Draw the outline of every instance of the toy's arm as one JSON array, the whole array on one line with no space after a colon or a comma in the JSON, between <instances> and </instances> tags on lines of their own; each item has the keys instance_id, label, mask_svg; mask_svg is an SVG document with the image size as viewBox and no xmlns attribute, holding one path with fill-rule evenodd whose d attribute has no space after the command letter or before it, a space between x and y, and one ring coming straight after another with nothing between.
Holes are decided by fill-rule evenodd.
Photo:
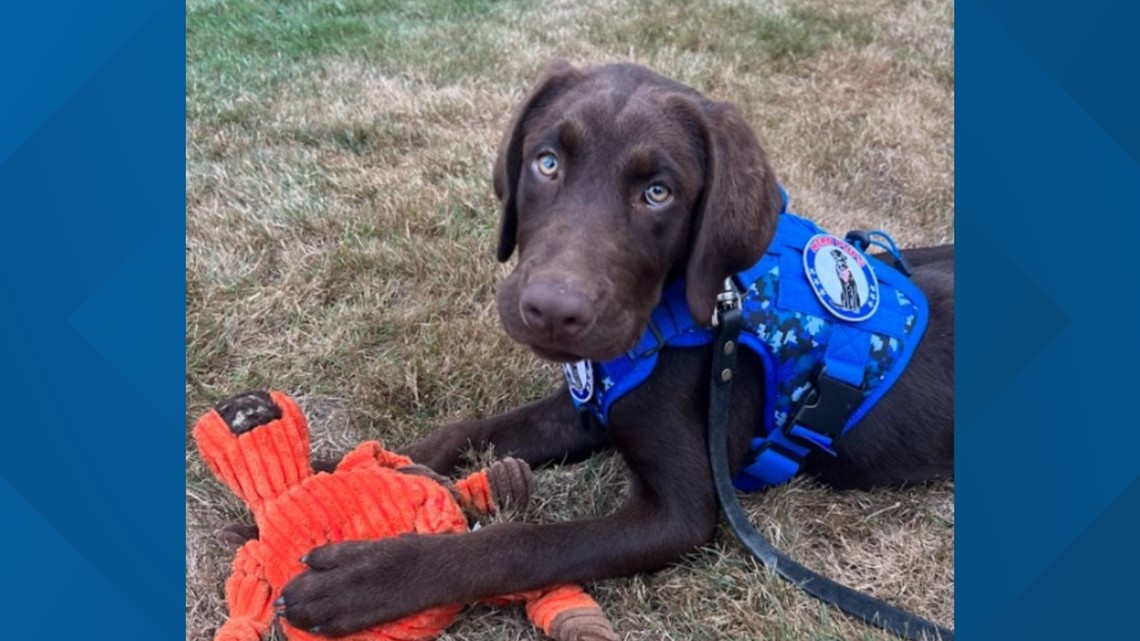
<instances>
[{"instance_id":1,"label":"toy's arm","mask_svg":"<svg viewBox=\"0 0 1140 641\"><path fill-rule=\"evenodd\" d=\"M413 465L412 460L408 457L391 452L383 448L379 441L365 441L343 457L336 469L340 471L364 465L375 465L395 469Z\"/></svg>"},{"instance_id":2,"label":"toy's arm","mask_svg":"<svg viewBox=\"0 0 1140 641\"><path fill-rule=\"evenodd\" d=\"M578 585L567 584L541 590L537 590L509 596L490 599L486 602L495 605L503 605L524 600L528 618L548 636L558 641L618 641L619 637L598 604Z\"/></svg>"},{"instance_id":3,"label":"toy's arm","mask_svg":"<svg viewBox=\"0 0 1140 641\"><path fill-rule=\"evenodd\" d=\"M340 471L362 466L377 465L399 471L428 477L445 486L454 487L456 497L463 508L481 514L491 514L508 505L525 509L533 489L533 474L525 461L509 457L496 462L486 469L454 483L424 466L415 464L410 458L384 449L378 441L368 441L360 445L343 458L336 469Z\"/></svg>"},{"instance_id":4,"label":"toy's arm","mask_svg":"<svg viewBox=\"0 0 1140 641\"><path fill-rule=\"evenodd\" d=\"M260 556L257 552L261 542L254 540L248 542L238 550L233 563L233 571L225 586L226 598L229 611L229 618L216 634L215 641L260 641L269 629L273 616L271 601L272 590L266 578Z\"/></svg>"},{"instance_id":5,"label":"toy's arm","mask_svg":"<svg viewBox=\"0 0 1140 641\"><path fill-rule=\"evenodd\" d=\"M464 508L480 514L491 514L508 505L520 509L525 509L533 491L533 474L525 461L509 457L496 462L487 469L475 473L455 483L459 502Z\"/></svg>"}]
</instances>

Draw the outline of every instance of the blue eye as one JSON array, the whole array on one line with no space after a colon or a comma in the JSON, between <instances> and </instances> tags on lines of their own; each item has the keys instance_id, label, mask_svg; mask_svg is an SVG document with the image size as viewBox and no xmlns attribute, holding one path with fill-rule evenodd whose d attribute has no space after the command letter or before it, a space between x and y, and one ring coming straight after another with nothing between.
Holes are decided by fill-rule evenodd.
<instances>
[{"instance_id":1,"label":"blue eye","mask_svg":"<svg viewBox=\"0 0 1140 641\"><path fill-rule=\"evenodd\" d=\"M671 191L663 185L654 183L646 189L645 194L646 201L652 206L659 206L665 204L671 198Z\"/></svg>"},{"instance_id":2,"label":"blue eye","mask_svg":"<svg viewBox=\"0 0 1140 641\"><path fill-rule=\"evenodd\" d=\"M545 153L536 158L536 164L540 173L547 177L554 175L558 168L559 164L557 159L553 154Z\"/></svg>"}]
</instances>

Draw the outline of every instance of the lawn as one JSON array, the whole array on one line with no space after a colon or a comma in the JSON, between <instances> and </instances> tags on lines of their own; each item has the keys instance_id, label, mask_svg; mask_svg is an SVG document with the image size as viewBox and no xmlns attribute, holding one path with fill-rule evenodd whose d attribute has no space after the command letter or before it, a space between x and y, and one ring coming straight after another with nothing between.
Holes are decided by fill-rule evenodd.
<instances>
[{"instance_id":1,"label":"lawn","mask_svg":"<svg viewBox=\"0 0 1140 641\"><path fill-rule=\"evenodd\" d=\"M540 361L502 335L494 305L496 283L508 270L493 259L497 206L489 183L493 155L512 108L549 59L559 55L581 63L631 59L739 106L756 130L797 211L839 232L854 227L888 228L904 246L953 241L953 3L945 0L801 0L671 3L608 0L316 1L187 0L187 427L216 400L241 390L273 386L295 395L312 418L316 451L332 457L371 437L397 447L449 420L494 414L543 395L559 381L559 369ZM954 484L886 491L834 493L801 479L743 501L753 520L775 543L812 568L947 625L953 624ZM656 573L588 585L625 639L890 639L829 609L768 574L722 529L715 542ZM187 437L187 639L209 639L226 614L221 592L231 556L212 537L225 522L247 518L244 509L205 469ZM538 504L526 518L550 522L601 513L619 504L627 481L621 459L611 453L579 465L540 471ZM540 638L518 610L468 610L445 638L479 641Z\"/></svg>"}]
</instances>

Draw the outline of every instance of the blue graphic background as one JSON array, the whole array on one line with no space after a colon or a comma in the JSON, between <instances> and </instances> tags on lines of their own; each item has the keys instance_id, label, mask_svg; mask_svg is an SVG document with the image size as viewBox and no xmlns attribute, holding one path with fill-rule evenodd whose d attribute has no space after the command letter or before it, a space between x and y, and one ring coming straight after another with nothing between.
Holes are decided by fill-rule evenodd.
<instances>
[{"instance_id":1,"label":"blue graphic background","mask_svg":"<svg viewBox=\"0 0 1140 641\"><path fill-rule=\"evenodd\" d=\"M0 618L5 638L49 638L184 639L185 510L184 311L185 7L176 2L68 2L58 3L3 3L0 7L0 203L4 242L0 257L0 349L4 366L4 420L0 427L0 530L5 561L0 572Z\"/></svg>"},{"instance_id":2,"label":"blue graphic background","mask_svg":"<svg viewBox=\"0 0 1140 641\"><path fill-rule=\"evenodd\" d=\"M184 636L184 304L184 4L134 1L114 3L5 3L0 9L0 205L6 242L0 256L0 296L6 420L0 429L0 535L7 553L0 583L4 635L19 638L74 634L122 639L175 639ZM960 0L957 5L957 170L958 306L957 628L961 639L1134 638L1131 579L1140 569L1133 528L1140 509L1140 425L1131 407L1138 376L1136 265L1129 250L1140 225L1140 132L1136 94L1140 55L1134 32L1140 5L1094 0L1078 3Z\"/></svg>"},{"instance_id":3,"label":"blue graphic background","mask_svg":"<svg viewBox=\"0 0 1140 641\"><path fill-rule=\"evenodd\" d=\"M962 256L957 260L956 413L957 633L961 639L1136 638L1134 577L1140 567L1133 528L1140 511L1140 423L1132 402L1137 397L1138 327L1137 256L1128 249L1140 230L1140 133L1136 92L1140 58L1136 35L1140 4L1094 0L1079 3L963 0L956 5L956 237Z\"/></svg>"}]
</instances>

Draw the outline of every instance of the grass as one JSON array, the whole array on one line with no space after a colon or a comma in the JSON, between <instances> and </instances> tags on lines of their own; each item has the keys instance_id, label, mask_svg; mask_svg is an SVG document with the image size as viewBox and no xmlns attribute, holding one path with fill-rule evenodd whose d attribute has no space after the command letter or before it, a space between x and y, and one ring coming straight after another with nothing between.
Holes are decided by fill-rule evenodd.
<instances>
[{"instance_id":1,"label":"grass","mask_svg":"<svg viewBox=\"0 0 1140 641\"><path fill-rule=\"evenodd\" d=\"M503 336L493 305L496 284L506 270L492 259L497 206L488 180L496 144L512 108L548 59L560 54L578 62L634 60L740 106L760 136L797 210L832 228L885 227L907 246L953 240L953 4L943 0L789 0L689 3L601 0L452 0L303 2L234 0L187 1L187 427L212 402L239 390L271 386L295 394L312 418L315 450L333 456L370 437L398 446L446 421L498 413L547 392L560 375ZM837 493L801 480L743 500L755 523L782 548L816 570L946 624L953 623L953 483L891 491ZM714 542L663 571L589 585L626 639L887 639L885 635L829 610L760 569L723 530ZM213 541L212 531L246 512L206 471L187 440L187 639L209 639L226 614L221 594L230 556ZM619 503L627 479L619 457L605 454L583 464L540 472L539 502L527 518L550 522L604 512ZM445 638L475 640L540 638L518 612L476 608L467 612Z\"/></svg>"}]
</instances>

